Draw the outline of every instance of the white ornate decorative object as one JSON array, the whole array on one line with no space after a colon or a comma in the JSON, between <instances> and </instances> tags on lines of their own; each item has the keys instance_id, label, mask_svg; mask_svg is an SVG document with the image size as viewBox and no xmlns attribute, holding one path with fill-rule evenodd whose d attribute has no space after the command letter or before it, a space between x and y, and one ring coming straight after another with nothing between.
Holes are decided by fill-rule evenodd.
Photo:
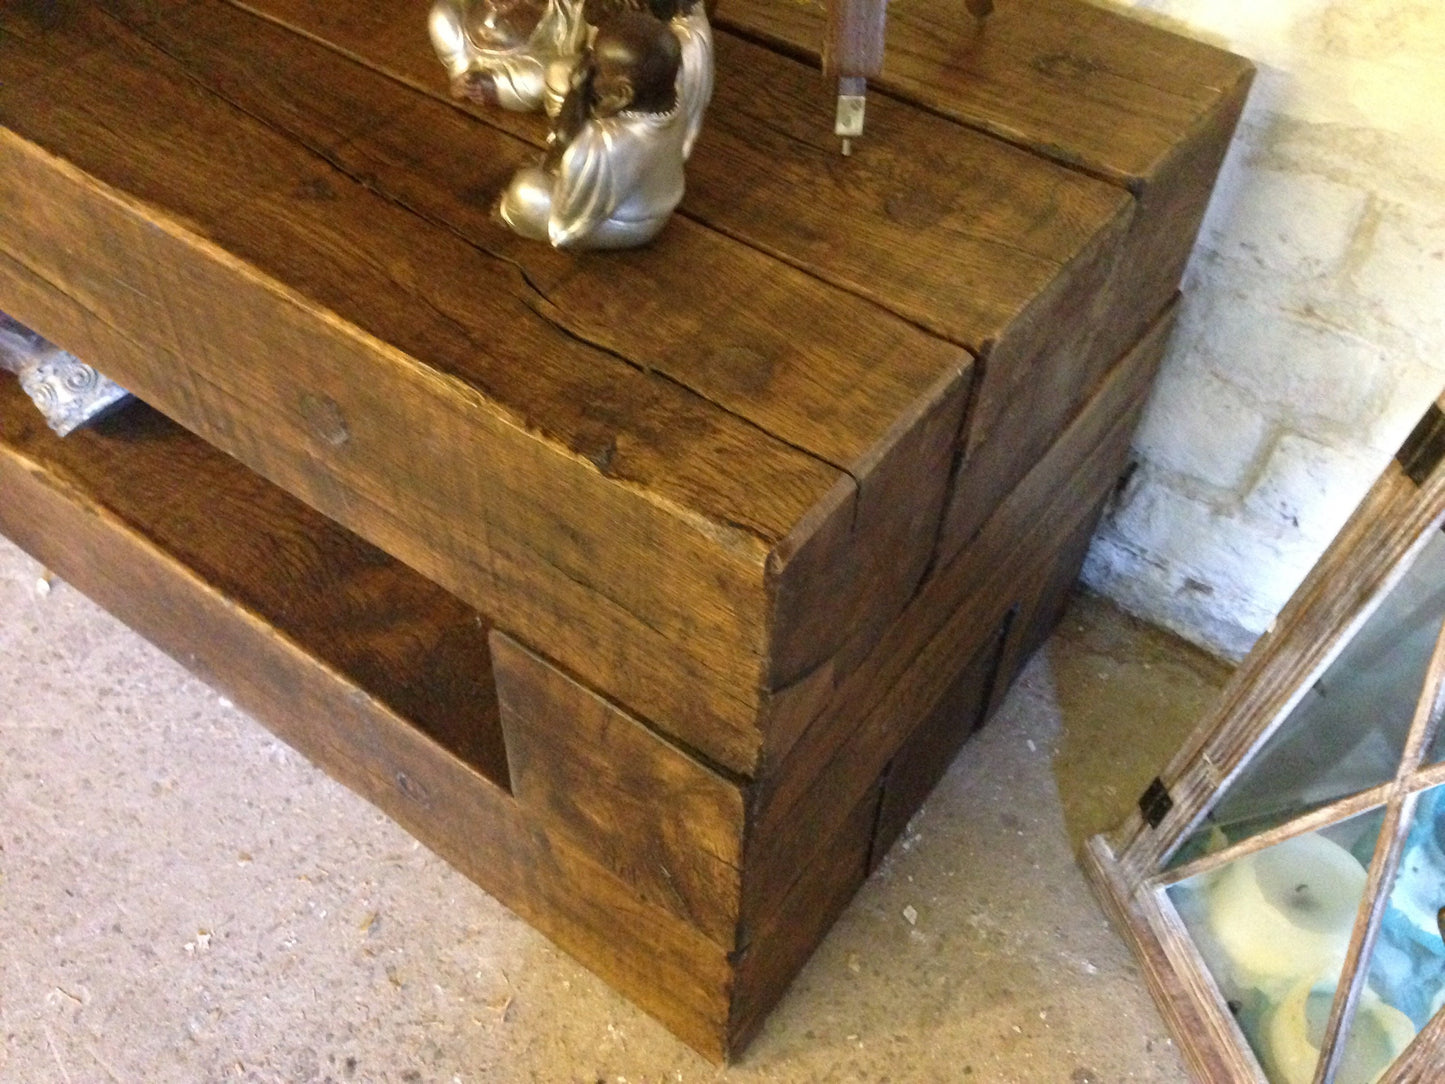
<instances>
[{"instance_id":1,"label":"white ornate decorative object","mask_svg":"<svg viewBox=\"0 0 1445 1084\"><path fill-rule=\"evenodd\" d=\"M1265 1060L1277 1084L1312 1084L1319 1059L1321 1042L1337 986L1334 976L1329 974L1301 980L1269 1014L1264 1024ZM1373 1084L1413 1041L1417 1032L1410 1019L1367 988L1362 993L1341 1062L1333 1078L1336 1084Z\"/></svg>"},{"instance_id":2,"label":"white ornate decorative object","mask_svg":"<svg viewBox=\"0 0 1445 1084\"><path fill-rule=\"evenodd\" d=\"M62 437L126 404L132 398L128 392L73 355L57 347L11 318L0 312L0 368L16 374L22 387L45 417L51 429Z\"/></svg>"}]
</instances>

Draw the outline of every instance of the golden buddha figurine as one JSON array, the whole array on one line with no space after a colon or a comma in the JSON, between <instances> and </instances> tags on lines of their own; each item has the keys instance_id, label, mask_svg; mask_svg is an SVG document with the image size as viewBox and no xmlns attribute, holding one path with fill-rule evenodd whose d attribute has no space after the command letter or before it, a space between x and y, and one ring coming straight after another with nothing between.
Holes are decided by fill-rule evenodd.
<instances>
[{"instance_id":1,"label":"golden buddha figurine","mask_svg":"<svg viewBox=\"0 0 1445 1084\"><path fill-rule=\"evenodd\" d=\"M553 125L551 148L541 166L520 169L502 196L498 210L503 221L518 234L563 248L612 249L643 245L655 237L683 197L684 151L689 136L689 117L678 93L683 48L670 25L647 13L628 11L608 18L597 31L593 45L571 70L569 89Z\"/></svg>"}]
</instances>

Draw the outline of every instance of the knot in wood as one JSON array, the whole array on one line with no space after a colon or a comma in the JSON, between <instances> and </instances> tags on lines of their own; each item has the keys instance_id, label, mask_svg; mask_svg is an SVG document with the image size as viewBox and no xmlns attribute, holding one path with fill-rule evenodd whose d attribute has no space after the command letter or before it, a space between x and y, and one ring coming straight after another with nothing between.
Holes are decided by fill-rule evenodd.
<instances>
[{"instance_id":1,"label":"knot in wood","mask_svg":"<svg viewBox=\"0 0 1445 1084\"><path fill-rule=\"evenodd\" d=\"M328 396L304 393L300 400L300 411L310 432L317 438L333 447L340 447L349 441L351 435L345 417L338 404Z\"/></svg>"}]
</instances>

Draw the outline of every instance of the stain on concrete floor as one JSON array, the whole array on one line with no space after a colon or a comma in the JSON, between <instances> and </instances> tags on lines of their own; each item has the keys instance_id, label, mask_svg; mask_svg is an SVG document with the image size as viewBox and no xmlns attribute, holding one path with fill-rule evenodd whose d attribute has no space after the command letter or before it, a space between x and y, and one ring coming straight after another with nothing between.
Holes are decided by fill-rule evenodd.
<instances>
[{"instance_id":1,"label":"stain on concrete floor","mask_svg":"<svg viewBox=\"0 0 1445 1084\"><path fill-rule=\"evenodd\" d=\"M973 739L878 872L865 885L738 1066L710 1066L363 801L341 788L196 679L60 582L38 591L40 567L0 539L0 1083L94 1082L522 1082L600 1084L685 1082L1182 1084L1188 1078L1124 945L1108 927L1072 859L1078 841L1117 822L1197 717L1226 674L1213 660L1089 597L1077 598L1052 641L1035 657L993 723Z\"/></svg>"}]
</instances>

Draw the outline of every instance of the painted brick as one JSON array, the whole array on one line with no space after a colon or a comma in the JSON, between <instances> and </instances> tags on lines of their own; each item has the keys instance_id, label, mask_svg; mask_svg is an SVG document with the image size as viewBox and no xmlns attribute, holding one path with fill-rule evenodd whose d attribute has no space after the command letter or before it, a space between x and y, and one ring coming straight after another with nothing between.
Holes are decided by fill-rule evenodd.
<instances>
[{"instance_id":1,"label":"painted brick","mask_svg":"<svg viewBox=\"0 0 1445 1084\"><path fill-rule=\"evenodd\" d=\"M1225 490L1237 491L1253 474L1271 429L1267 419L1242 392L1197 365L1195 357L1186 354L1163 368L1135 439L1136 452L1158 467Z\"/></svg>"},{"instance_id":2,"label":"painted brick","mask_svg":"<svg viewBox=\"0 0 1445 1084\"><path fill-rule=\"evenodd\" d=\"M1281 553L1297 559L1306 556L1312 561L1321 547L1311 548L1298 529L1260 525L1253 531L1226 529L1238 511L1183 494L1167 475L1161 476L1147 472L1110 517L1111 528L1143 552L1173 569L1178 581L1190 580L1234 596L1253 594L1261 608L1272 612L1280 607L1303 574L1278 565ZM1265 573L1276 568L1273 578Z\"/></svg>"},{"instance_id":3,"label":"painted brick","mask_svg":"<svg viewBox=\"0 0 1445 1084\"><path fill-rule=\"evenodd\" d=\"M1246 654L1270 619L1270 611L1259 606L1249 594L1232 598L1227 592L1179 575L1177 571L1151 559L1106 526L1097 534L1086 559L1081 580L1091 590L1107 596L1127 611L1166 628L1192 642L1225 658L1238 659Z\"/></svg>"},{"instance_id":4,"label":"painted brick","mask_svg":"<svg viewBox=\"0 0 1445 1084\"><path fill-rule=\"evenodd\" d=\"M1437 365L1429 365L1418 361L1396 372L1389 395L1365 437L1369 447L1386 455L1393 455L1418 421L1421 414L1421 404L1436 400L1445 390L1445 370L1436 366L1445 364L1445 352L1433 359Z\"/></svg>"},{"instance_id":5,"label":"painted brick","mask_svg":"<svg viewBox=\"0 0 1445 1084\"><path fill-rule=\"evenodd\" d=\"M1438 210L1434 215L1404 206L1385 204L1379 210L1368 240L1368 251L1360 252L1357 265L1349 268L1348 283L1371 309L1373 317L1392 332L1401 332L1406 339L1433 341L1437 349L1436 366L1445 365L1445 284L1445 210Z\"/></svg>"},{"instance_id":6,"label":"painted brick","mask_svg":"<svg viewBox=\"0 0 1445 1084\"><path fill-rule=\"evenodd\" d=\"M1294 428L1309 429L1334 425L1354 430L1367 425L1377 407L1389 360L1383 348L1349 330L1332 325L1314 311L1288 312L1257 297L1228 292L1216 297L1211 316L1198 345L1200 360L1211 372L1247 394L1278 419L1295 422Z\"/></svg>"},{"instance_id":7,"label":"painted brick","mask_svg":"<svg viewBox=\"0 0 1445 1084\"><path fill-rule=\"evenodd\" d=\"M1438 112L1445 95L1445 7L1434 0L1113 0L1117 6L1253 57L1262 67L1185 281L1189 294L1173 349L1135 445L1139 467L1126 499L1106 518L1086 564L1085 581L1142 615L1226 655L1235 655L1268 624L1375 474L1445 383L1445 131Z\"/></svg>"},{"instance_id":8,"label":"painted brick","mask_svg":"<svg viewBox=\"0 0 1445 1084\"><path fill-rule=\"evenodd\" d=\"M1215 241L1244 265L1266 276L1265 281L1299 281L1327 276L1337 270L1350 252L1358 223L1368 204L1367 194L1358 187L1323 177L1287 173L1273 169L1255 169L1236 200L1233 215Z\"/></svg>"},{"instance_id":9,"label":"painted brick","mask_svg":"<svg viewBox=\"0 0 1445 1084\"><path fill-rule=\"evenodd\" d=\"M1279 530L1297 530L1305 547L1324 549L1343 525L1355 503L1361 498L1386 464L1387 457L1333 447L1294 433L1283 433L1276 442L1258 482L1245 501L1245 512ZM1341 499L1341 494L1354 495L1354 500Z\"/></svg>"}]
</instances>

